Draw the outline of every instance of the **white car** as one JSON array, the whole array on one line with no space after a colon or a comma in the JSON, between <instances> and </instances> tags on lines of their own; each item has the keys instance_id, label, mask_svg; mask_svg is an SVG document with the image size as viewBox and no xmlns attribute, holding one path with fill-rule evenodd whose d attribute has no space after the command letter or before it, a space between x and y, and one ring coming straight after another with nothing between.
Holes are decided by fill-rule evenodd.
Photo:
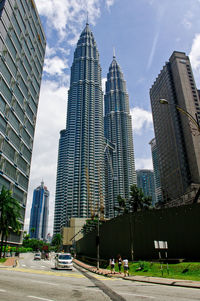
<instances>
[{"instance_id":1,"label":"white car","mask_svg":"<svg viewBox=\"0 0 200 301\"><path fill-rule=\"evenodd\" d=\"M39 253L35 253L34 258L34 260L41 260L41 254Z\"/></svg>"},{"instance_id":2,"label":"white car","mask_svg":"<svg viewBox=\"0 0 200 301\"><path fill-rule=\"evenodd\" d=\"M57 254L55 260L55 269L68 269L72 270L73 266L72 259L73 261L73 259L70 253L59 253L61 254Z\"/></svg>"}]
</instances>

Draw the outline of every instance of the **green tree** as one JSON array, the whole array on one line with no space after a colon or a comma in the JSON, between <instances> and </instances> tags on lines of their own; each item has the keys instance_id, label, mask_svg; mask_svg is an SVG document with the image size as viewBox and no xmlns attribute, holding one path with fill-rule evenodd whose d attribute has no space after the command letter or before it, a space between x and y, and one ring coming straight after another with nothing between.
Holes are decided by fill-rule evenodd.
<instances>
[{"instance_id":1,"label":"green tree","mask_svg":"<svg viewBox=\"0 0 200 301\"><path fill-rule=\"evenodd\" d=\"M117 199L119 206L114 208L118 213L118 214L120 213L124 214L128 212L126 201L126 200L119 195L118 194Z\"/></svg>"},{"instance_id":2,"label":"green tree","mask_svg":"<svg viewBox=\"0 0 200 301\"><path fill-rule=\"evenodd\" d=\"M42 251L43 246L48 244L46 244L46 243L41 240L33 238L30 239L29 235L26 235L24 238L23 242L23 246L26 248L31 248L35 251L39 251L38 250Z\"/></svg>"},{"instance_id":3,"label":"green tree","mask_svg":"<svg viewBox=\"0 0 200 301\"><path fill-rule=\"evenodd\" d=\"M35 227L31 228L31 230L30 230L33 238L35 232L35 228L33 228Z\"/></svg>"},{"instance_id":4,"label":"green tree","mask_svg":"<svg viewBox=\"0 0 200 301\"><path fill-rule=\"evenodd\" d=\"M61 249L62 243L62 238L61 234L57 233L59 234L55 234L53 237L52 242L51 244L56 247L56 251L59 251Z\"/></svg>"},{"instance_id":5,"label":"green tree","mask_svg":"<svg viewBox=\"0 0 200 301\"><path fill-rule=\"evenodd\" d=\"M21 224L19 220L22 218L21 215L21 207L18 201L12 197L12 192L9 190L5 190L7 189L3 186L1 191L0 198L0 231L1 235L0 254L0 259L2 255L3 246L4 242L6 248L7 240L8 236L11 231L15 232L19 232L21 228Z\"/></svg>"},{"instance_id":6,"label":"green tree","mask_svg":"<svg viewBox=\"0 0 200 301\"><path fill-rule=\"evenodd\" d=\"M96 229L98 224L98 219L99 218L94 217L96 218L86 220L86 222L83 226L81 232L82 230L83 235L84 235ZM100 222L99 222L100 225L102 223Z\"/></svg>"},{"instance_id":7,"label":"green tree","mask_svg":"<svg viewBox=\"0 0 200 301\"><path fill-rule=\"evenodd\" d=\"M129 208L129 210L133 212L137 212L138 210L142 210L149 209L152 203L152 198L148 196L144 196L143 190L139 188L135 185L131 185L130 190Z\"/></svg>"}]
</instances>

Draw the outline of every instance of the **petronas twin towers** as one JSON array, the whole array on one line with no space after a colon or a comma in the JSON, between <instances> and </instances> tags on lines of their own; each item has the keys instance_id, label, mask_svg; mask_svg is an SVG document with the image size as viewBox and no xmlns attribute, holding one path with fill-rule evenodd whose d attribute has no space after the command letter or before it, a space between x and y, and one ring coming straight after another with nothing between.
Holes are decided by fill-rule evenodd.
<instances>
[{"instance_id":1,"label":"petronas twin towers","mask_svg":"<svg viewBox=\"0 0 200 301\"><path fill-rule=\"evenodd\" d=\"M129 110L129 100L123 75L117 62L114 56L107 76L106 89L106 93L104 101L105 113L105 117L103 117L103 96L101 78L101 69L99 61L99 55L93 34L90 29L87 23L81 34L74 54L74 58L71 70L71 76L70 87L68 95L68 105L66 129L61 131L59 145L57 175L55 204L54 225L54 234L61 232L62 227L68 225L70 218L75 217L86 218L91 216L97 212L98 208L104 208L104 213L106 217L110 218L114 216L114 208L117 204L117 196L120 195L128 200L129 196L130 184L136 184L131 118Z\"/></svg>"}]
</instances>

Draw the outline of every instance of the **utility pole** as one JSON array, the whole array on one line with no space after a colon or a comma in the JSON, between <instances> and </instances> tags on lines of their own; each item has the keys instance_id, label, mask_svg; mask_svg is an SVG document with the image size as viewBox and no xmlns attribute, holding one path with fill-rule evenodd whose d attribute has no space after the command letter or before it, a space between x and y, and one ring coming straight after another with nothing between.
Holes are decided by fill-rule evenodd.
<instances>
[{"instance_id":1,"label":"utility pole","mask_svg":"<svg viewBox=\"0 0 200 301\"><path fill-rule=\"evenodd\" d=\"M98 218L97 223L97 235L96 239L97 249L97 270L99 270L99 258L100 260L99 256L100 258L99 253L100 242L99 231L99 209L98 207L98 211L97 220Z\"/></svg>"}]
</instances>

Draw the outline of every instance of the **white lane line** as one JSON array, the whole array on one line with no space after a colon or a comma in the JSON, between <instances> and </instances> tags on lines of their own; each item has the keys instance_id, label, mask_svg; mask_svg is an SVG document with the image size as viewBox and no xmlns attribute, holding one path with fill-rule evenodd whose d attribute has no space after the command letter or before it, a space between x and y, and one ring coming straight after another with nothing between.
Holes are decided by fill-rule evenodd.
<instances>
[{"instance_id":1,"label":"white lane line","mask_svg":"<svg viewBox=\"0 0 200 301\"><path fill-rule=\"evenodd\" d=\"M0 292L6 292L6 290L0 289Z\"/></svg>"},{"instance_id":2,"label":"white lane line","mask_svg":"<svg viewBox=\"0 0 200 301\"><path fill-rule=\"evenodd\" d=\"M49 301L53 301L55 300L43 298L34 296L26 296L29 298L33 298L38 300Z\"/></svg>"},{"instance_id":3,"label":"white lane line","mask_svg":"<svg viewBox=\"0 0 200 301\"><path fill-rule=\"evenodd\" d=\"M43 268L45 268L45 266L40 266Z\"/></svg>"},{"instance_id":4,"label":"white lane line","mask_svg":"<svg viewBox=\"0 0 200 301\"><path fill-rule=\"evenodd\" d=\"M23 264L21 265L24 267L27 265Z\"/></svg>"},{"instance_id":5,"label":"white lane line","mask_svg":"<svg viewBox=\"0 0 200 301\"><path fill-rule=\"evenodd\" d=\"M142 295L130 293L118 292L118 294L124 295L128 295L137 297L146 298L153 299L157 299L155 297L151 296Z\"/></svg>"},{"instance_id":6,"label":"white lane line","mask_svg":"<svg viewBox=\"0 0 200 301\"><path fill-rule=\"evenodd\" d=\"M45 284L53 285L57 286L59 284L54 283L50 282L52 283L48 282L41 281L33 280L29 280L29 281L38 283Z\"/></svg>"}]
</instances>

